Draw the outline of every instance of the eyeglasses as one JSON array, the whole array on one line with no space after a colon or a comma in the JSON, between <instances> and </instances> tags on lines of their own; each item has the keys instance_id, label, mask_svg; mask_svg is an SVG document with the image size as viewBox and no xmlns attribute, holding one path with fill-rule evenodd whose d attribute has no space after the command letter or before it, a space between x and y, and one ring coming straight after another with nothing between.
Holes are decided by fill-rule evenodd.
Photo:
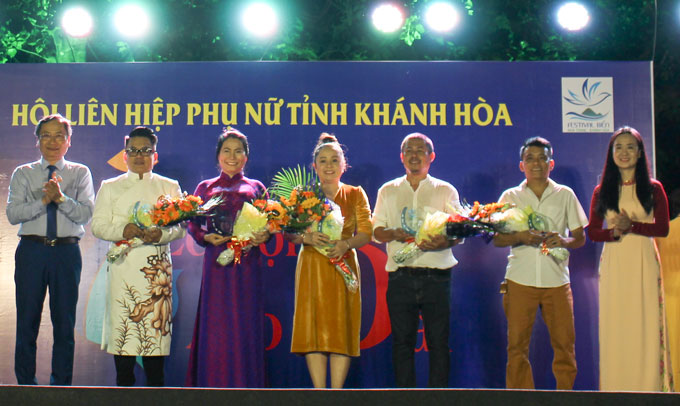
<instances>
[{"instance_id":1,"label":"eyeglasses","mask_svg":"<svg viewBox=\"0 0 680 406\"><path fill-rule=\"evenodd\" d=\"M153 148L145 147L141 149L138 149L132 147L125 149L125 151L128 156L139 156L139 155L147 157L147 156L151 156L155 151Z\"/></svg>"},{"instance_id":2,"label":"eyeglasses","mask_svg":"<svg viewBox=\"0 0 680 406\"><path fill-rule=\"evenodd\" d=\"M39 139L46 142L49 141L53 141L61 143L66 141L67 136L65 135L67 134L60 133L52 134L44 133L46 134L41 134L39 135Z\"/></svg>"}]
</instances>

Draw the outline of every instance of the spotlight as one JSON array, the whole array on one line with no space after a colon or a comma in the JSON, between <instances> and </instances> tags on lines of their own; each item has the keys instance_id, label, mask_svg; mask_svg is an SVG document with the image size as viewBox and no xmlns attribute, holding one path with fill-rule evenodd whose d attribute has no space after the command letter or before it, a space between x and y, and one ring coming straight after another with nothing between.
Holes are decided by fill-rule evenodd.
<instances>
[{"instance_id":1,"label":"spotlight","mask_svg":"<svg viewBox=\"0 0 680 406\"><path fill-rule=\"evenodd\" d=\"M391 33L400 29L404 22L404 17L401 9L394 5L390 4L382 4L375 9L372 14L372 21L375 28L380 31L387 33Z\"/></svg>"},{"instance_id":2,"label":"spotlight","mask_svg":"<svg viewBox=\"0 0 680 406\"><path fill-rule=\"evenodd\" d=\"M587 9L583 5L573 2L569 2L560 7L557 14L559 24L565 29L571 31L577 31L582 29L590 22L590 17Z\"/></svg>"},{"instance_id":3,"label":"spotlight","mask_svg":"<svg viewBox=\"0 0 680 406\"><path fill-rule=\"evenodd\" d=\"M457 9L453 7L450 3L444 2L438 2L431 5L427 10L425 16L425 20L428 26L433 30L439 32L446 32L450 31L457 26L460 21L460 15Z\"/></svg>"},{"instance_id":4,"label":"spotlight","mask_svg":"<svg viewBox=\"0 0 680 406\"><path fill-rule=\"evenodd\" d=\"M93 21L91 16L88 11L80 7L74 7L64 12L61 21L62 28L66 34L72 37L79 38L87 37L91 32L93 25Z\"/></svg>"},{"instance_id":5,"label":"spotlight","mask_svg":"<svg viewBox=\"0 0 680 406\"><path fill-rule=\"evenodd\" d=\"M242 23L245 29L253 35L257 37L268 37L272 35L277 31L279 23L276 11L269 5L265 3L253 3L246 8L242 16Z\"/></svg>"},{"instance_id":6,"label":"spotlight","mask_svg":"<svg viewBox=\"0 0 680 406\"><path fill-rule=\"evenodd\" d=\"M151 25L149 16L146 10L139 6L134 4L131 4L123 6L117 10L114 16L114 23L119 32L124 36L130 38L141 38L147 33Z\"/></svg>"}]
</instances>

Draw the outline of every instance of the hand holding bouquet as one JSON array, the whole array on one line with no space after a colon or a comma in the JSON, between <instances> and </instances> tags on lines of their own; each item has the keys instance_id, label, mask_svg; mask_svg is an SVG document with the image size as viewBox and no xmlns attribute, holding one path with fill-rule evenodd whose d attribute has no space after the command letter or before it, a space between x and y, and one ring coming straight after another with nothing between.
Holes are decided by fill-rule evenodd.
<instances>
[{"instance_id":1,"label":"hand holding bouquet","mask_svg":"<svg viewBox=\"0 0 680 406\"><path fill-rule=\"evenodd\" d=\"M268 213L245 201L242 208L237 214L232 233L231 239L227 244L227 248L221 252L217 259L218 264L225 266L232 262L239 264L242 252L246 251L252 247L251 241L256 233L268 231L269 217Z\"/></svg>"},{"instance_id":2,"label":"hand holding bouquet","mask_svg":"<svg viewBox=\"0 0 680 406\"><path fill-rule=\"evenodd\" d=\"M533 210L532 206L528 206L523 209L514 207L506 211L500 219L500 225L498 232L506 233L519 232L529 230L539 231L546 234L550 231L547 217ZM541 252L545 255L550 255L560 263L568 258L569 254L568 250L562 247L548 248L544 240L541 245Z\"/></svg>"},{"instance_id":3,"label":"hand holding bouquet","mask_svg":"<svg viewBox=\"0 0 680 406\"><path fill-rule=\"evenodd\" d=\"M331 250L335 244L329 244L324 246L313 245L315 249L326 256L343 278L347 289L353 293L357 291L359 287L359 282L357 276L346 261L351 254L349 249L345 254L338 258L331 257ZM336 205L331 203L332 210L317 224L317 230L328 236L331 241L340 241L342 238L342 232L344 224L344 219L342 216L340 208Z\"/></svg>"},{"instance_id":4,"label":"hand holding bouquet","mask_svg":"<svg viewBox=\"0 0 680 406\"><path fill-rule=\"evenodd\" d=\"M200 196L188 195L185 191L180 197L172 197L168 195L163 195L159 197L155 205L153 205L139 201L134 204L130 211L129 222L135 225L141 229L148 229L154 227L168 227L198 216L209 216L214 208L222 202L222 198L219 196L214 197L204 204ZM129 239L118 241L111 247L107 253L107 262L112 263L125 256L132 249L144 244L143 240L137 237Z\"/></svg>"},{"instance_id":5,"label":"hand holding bouquet","mask_svg":"<svg viewBox=\"0 0 680 406\"><path fill-rule=\"evenodd\" d=\"M407 245L398 250L392 258L397 264L401 264L407 261L415 258L419 256L424 252L419 245L435 236L441 235L445 235L446 225L450 215L444 212L432 209L426 209L428 212L417 230L413 239L408 241ZM407 230L411 227L404 223L401 227ZM402 220L405 218L404 214L407 210L405 207L402 212Z\"/></svg>"}]
</instances>

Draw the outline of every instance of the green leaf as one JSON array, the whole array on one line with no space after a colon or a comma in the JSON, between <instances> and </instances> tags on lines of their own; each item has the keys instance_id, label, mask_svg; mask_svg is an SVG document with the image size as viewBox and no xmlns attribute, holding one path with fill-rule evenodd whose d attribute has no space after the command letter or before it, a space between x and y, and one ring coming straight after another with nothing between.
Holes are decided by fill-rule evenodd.
<instances>
[{"instance_id":1,"label":"green leaf","mask_svg":"<svg viewBox=\"0 0 680 406\"><path fill-rule=\"evenodd\" d=\"M274 175L271 186L268 190L271 196L289 198L292 191L297 187L315 187L317 182L315 174L298 164L296 168L284 168Z\"/></svg>"}]
</instances>

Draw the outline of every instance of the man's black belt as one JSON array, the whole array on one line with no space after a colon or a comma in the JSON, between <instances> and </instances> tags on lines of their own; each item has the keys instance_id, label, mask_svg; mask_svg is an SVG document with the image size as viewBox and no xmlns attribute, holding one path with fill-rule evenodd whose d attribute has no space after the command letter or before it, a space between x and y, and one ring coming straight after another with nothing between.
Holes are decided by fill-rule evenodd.
<instances>
[{"instance_id":1,"label":"man's black belt","mask_svg":"<svg viewBox=\"0 0 680 406\"><path fill-rule=\"evenodd\" d=\"M78 237L60 237L53 239L48 239L47 237L35 235L22 235L21 238L24 239L42 244L48 246L65 245L72 244L76 244L80 241Z\"/></svg>"},{"instance_id":2,"label":"man's black belt","mask_svg":"<svg viewBox=\"0 0 680 406\"><path fill-rule=\"evenodd\" d=\"M394 272L405 274L411 276L449 276L451 272L451 269L443 269L420 267L400 267Z\"/></svg>"}]
</instances>

